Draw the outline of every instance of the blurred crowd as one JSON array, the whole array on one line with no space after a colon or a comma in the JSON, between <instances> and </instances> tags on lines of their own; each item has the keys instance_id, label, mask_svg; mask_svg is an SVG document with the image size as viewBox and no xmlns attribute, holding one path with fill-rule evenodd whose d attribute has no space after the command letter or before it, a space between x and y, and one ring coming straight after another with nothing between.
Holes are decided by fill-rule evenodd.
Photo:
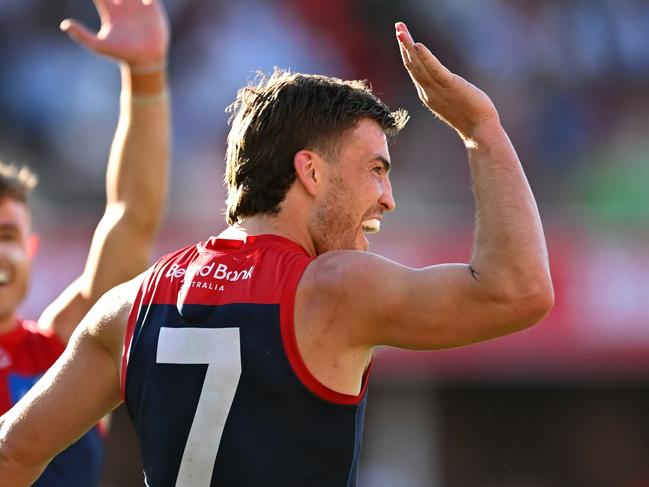
<instances>
[{"instance_id":1,"label":"blurred crowd","mask_svg":"<svg viewBox=\"0 0 649 487\"><path fill-rule=\"evenodd\" d=\"M396 197L407 210L452 218L454 206L471 203L466 194L467 173L460 144L451 133L435 125L421 107L400 62L391 26L395 20L407 21L415 37L427 44L451 69L469 79L492 96L522 158L545 213L552 217L634 229L649 217L646 153L649 145L645 133L649 118L649 3L641 0L456 0L391 2L387 0L241 0L234 2L207 0L168 0L173 37L169 68L174 104L174 180L171 213L182 218L204 203L195 195L203 195L211 208L211 221L218 222L223 192L221 178L227 116L224 112L238 87L255 76L257 70L268 72L274 65L347 78L367 78L391 107L407 107L414 117L394 148ZM70 0L5 0L0 3L0 60L3 70L0 86L0 158L28 163L46 179L41 195L56 214L58 205L67 210L101 201L103 162L117 114L118 73L112 64L85 54L58 31L58 23L67 16L79 17L92 26L99 24L91 4Z\"/></svg>"}]
</instances>

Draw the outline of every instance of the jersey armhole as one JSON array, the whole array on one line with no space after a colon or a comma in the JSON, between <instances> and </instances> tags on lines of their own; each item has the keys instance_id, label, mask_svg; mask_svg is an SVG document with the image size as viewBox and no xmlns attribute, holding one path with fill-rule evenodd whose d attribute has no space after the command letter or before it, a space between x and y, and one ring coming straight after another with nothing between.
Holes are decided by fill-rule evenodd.
<instances>
[{"instance_id":1,"label":"jersey armhole","mask_svg":"<svg viewBox=\"0 0 649 487\"><path fill-rule=\"evenodd\" d=\"M126 389L127 371L129 362L133 339L142 310L143 305L150 305L154 297L159 281L170 269L174 264L185 259L191 259L204 242L199 242L198 244L190 245L168 254L162 257L144 273L144 277L141 283L129 314L124 340L122 355L120 377L120 385L122 400L126 403Z\"/></svg>"},{"instance_id":2,"label":"jersey armhole","mask_svg":"<svg viewBox=\"0 0 649 487\"><path fill-rule=\"evenodd\" d=\"M122 400L126 402L126 376L128 363L132 344L132 340L134 335L136 326L141 309L145 287L148 281L148 277L144 280L139 289L135 300L129 313L122 354L121 373L121 378L120 385Z\"/></svg>"},{"instance_id":3,"label":"jersey armhole","mask_svg":"<svg viewBox=\"0 0 649 487\"><path fill-rule=\"evenodd\" d=\"M372 365L371 361L363 376L361 390L358 395L350 395L338 392L321 383L309 370L304 362L298 347L295 332L294 315L296 292L298 284L311 259L305 261L299 261L291 266L290 274L286 282L281 295L280 310L280 325L283 344L290 366L300 382L315 396L327 402L342 405L358 405L364 398Z\"/></svg>"}]
</instances>

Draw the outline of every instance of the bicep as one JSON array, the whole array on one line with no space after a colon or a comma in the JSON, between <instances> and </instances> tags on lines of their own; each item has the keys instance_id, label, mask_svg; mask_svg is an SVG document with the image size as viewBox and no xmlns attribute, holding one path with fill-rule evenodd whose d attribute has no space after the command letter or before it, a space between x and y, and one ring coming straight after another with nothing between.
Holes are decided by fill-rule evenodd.
<instances>
[{"instance_id":1,"label":"bicep","mask_svg":"<svg viewBox=\"0 0 649 487\"><path fill-rule=\"evenodd\" d=\"M514 303L499 295L477 278L468 264L446 264L417 269L413 269L373 255L354 275L349 302L357 324L357 340L372 345L387 345L411 349L441 349L473 343L509 333L522 328Z\"/></svg>"},{"instance_id":2,"label":"bicep","mask_svg":"<svg viewBox=\"0 0 649 487\"><path fill-rule=\"evenodd\" d=\"M131 215L132 211L128 211L127 205L122 203L115 203L108 206L93 235L84 271L78 282L79 289L84 297L92 304L103 294L113 287L134 277L145 270L148 264L153 242L154 230L149 228Z\"/></svg>"}]
</instances>

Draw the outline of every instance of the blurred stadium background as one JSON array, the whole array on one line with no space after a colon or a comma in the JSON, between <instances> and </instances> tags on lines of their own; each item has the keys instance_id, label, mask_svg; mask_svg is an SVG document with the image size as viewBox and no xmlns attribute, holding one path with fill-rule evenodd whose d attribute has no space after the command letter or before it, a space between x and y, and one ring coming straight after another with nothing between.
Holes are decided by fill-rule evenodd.
<instances>
[{"instance_id":1,"label":"blurred stadium background","mask_svg":"<svg viewBox=\"0 0 649 487\"><path fill-rule=\"evenodd\" d=\"M174 110L174 151L170 200L157 255L221 231L224 194L222 179L226 116L223 111L237 89L259 69L269 71L275 65L347 78L367 78L389 106L408 108L413 118L392 148L393 184L398 207L372 242L373 250L412 266L469 258L473 212L465 153L457 136L426 113L400 64L392 23L400 19L449 66L491 95L524 164L544 217L556 288L556 307L541 325L514 336L458 350L428 353L380 350L370 388L360 486L649 487L649 87L649 3L645 0L236 0L168 0L173 38L169 68ZM103 208L103 172L117 113L119 78L116 66L82 51L57 30L60 20L70 16L99 24L89 0L1 0L0 9L0 159L28 164L42 177L35 201L35 225L43 240L24 316L35 317L81 270L91 232ZM114 416L103 486L143 485L137 455L124 410Z\"/></svg>"}]
</instances>

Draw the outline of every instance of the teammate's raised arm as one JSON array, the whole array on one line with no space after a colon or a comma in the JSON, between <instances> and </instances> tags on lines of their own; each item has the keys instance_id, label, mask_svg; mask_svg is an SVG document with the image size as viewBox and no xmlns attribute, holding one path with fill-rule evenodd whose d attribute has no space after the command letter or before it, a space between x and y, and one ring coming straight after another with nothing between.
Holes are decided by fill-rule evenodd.
<instances>
[{"instance_id":1,"label":"teammate's raised arm","mask_svg":"<svg viewBox=\"0 0 649 487\"><path fill-rule=\"evenodd\" d=\"M94 234L84 271L42 314L38 324L17 318L16 310L25 293L29 269L29 258L35 249L29 229L28 192L34 186L33 176L24 169L0 166L0 196L3 212L2 278L5 291L0 304L0 350L8 363L0 376L0 412L4 413L18 401L59 356L76 326L101 295L114 286L133 277L146 269L165 201L169 134L168 96L166 82L166 63L168 44L168 27L162 4L156 0L94 0L101 19L101 30L95 34L71 19L62 22L61 27L75 40L95 53L113 58L120 64L122 79L120 116L109 158L106 179L107 199L106 210ZM55 437L57 432L62 434L55 443L42 443L49 453L43 456L35 445L40 442L30 429L38 420L29 421L30 413L17 417L9 413L2 419L2 446L11 448L12 454L1 466L0 485L23 485L22 481L11 482L9 473L34 454L39 455L38 465L30 464L28 479L43 468L53 455L94 424L106 409L97 412L95 405L104 398L99 391L106 377L119 368L104 360L93 361L87 372L95 375L74 375L86 382L73 382L92 397L74 391L67 399L88 408L94 415L75 430L76 419L66 415L67 407L51 410L58 418L41 430ZM38 485L58 486L81 485L97 485L102 468L103 444L99 429L95 426L60 456L54 458L38 481ZM78 357L81 364L102 356L85 330L64 357ZM38 418L46 418L39 406L43 394L47 393L59 398L59 381L54 385L46 379L31 393L34 403L23 402L20 410L31 411L36 407ZM27 442L16 441L16 431L27 431ZM12 376L21 378L18 387ZM121 336L115 346L121 350ZM80 411L78 419L88 418Z\"/></svg>"},{"instance_id":2,"label":"teammate's raised arm","mask_svg":"<svg viewBox=\"0 0 649 487\"><path fill-rule=\"evenodd\" d=\"M120 64L122 83L120 116L109 158L106 176L106 190L107 202L105 212L95 231L83 274L68 287L44 312L38 323L42 326L51 326L60 338L67 341L75 326L98 298L110 288L133 277L144 270L148 264L154 241L161 219L165 202L169 151L169 106L166 79L166 66L169 35L165 13L160 1L126 0L119 2L109 0L95 0L101 20L101 30L95 34L74 20L64 20L60 27L73 39L93 52L111 58Z\"/></svg>"}]
</instances>

